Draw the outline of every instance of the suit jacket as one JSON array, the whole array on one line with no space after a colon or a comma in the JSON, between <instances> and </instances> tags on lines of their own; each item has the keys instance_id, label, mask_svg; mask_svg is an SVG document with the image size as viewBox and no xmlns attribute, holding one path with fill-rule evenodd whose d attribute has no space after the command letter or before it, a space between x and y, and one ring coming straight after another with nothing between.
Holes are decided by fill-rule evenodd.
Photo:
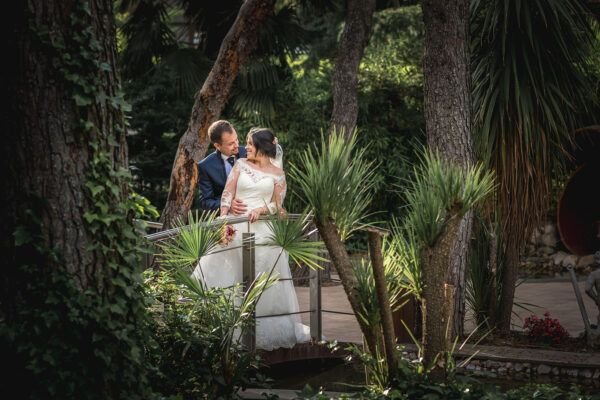
<instances>
[{"instance_id":1,"label":"suit jacket","mask_svg":"<svg viewBox=\"0 0 600 400\"><path fill-rule=\"evenodd\" d=\"M198 184L200 196L199 208L206 211L218 210L220 207L221 197L227 178L224 162L219 151L214 151L198 163L199 176ZM240 145L236 159L246 157L246 149Z\"/></svg>"}]
</instances>

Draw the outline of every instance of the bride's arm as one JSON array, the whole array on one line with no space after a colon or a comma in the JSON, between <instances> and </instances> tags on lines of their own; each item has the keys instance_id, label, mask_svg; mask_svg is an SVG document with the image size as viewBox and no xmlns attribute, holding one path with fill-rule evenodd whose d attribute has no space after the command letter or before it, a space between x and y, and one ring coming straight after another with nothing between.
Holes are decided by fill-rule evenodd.
<instances>
[{"instance_id":1,"label":"bride's arm","mask_svg":"<svg viewBox=\"0 0 600 400\"><path fill-rule=\"evenodd\" d=\"M221 197L220 214L222 216L228 215L231 205L236 193L237 183L239 177L240 171L238 166L236 162L233 167L233 168L229 175L227 180Z\"/></svg>"},{"instance_id":2,"label":"bride's arm","mask_svg":"<svg viewBox=\"0 0 600 400\"><path fill-rule=\"evenodd\" d=\"M287 190L287 186L285 174L280 176L278 180L276 180L272 197L271 202L268 206L269 213L274 214L278 212L284 212L283 205Z\"/></svg>"},{"instance_id":3,"label":"bride's arm","mask_svg":"<svg viewBox=\"0 0 600 400\"><path fill-rule=\"evenodd\" d=\"M269 203L264 206L251 210L249 216L250 222L254 222L258 219L260 215L269 214L277 214L278 212L283 215L286 211L283 208L283 202L285 198L287 187L285 176L286 175L282 175L276 179L274 183L274 188L271 200Z\"/></svg>"}]
</instances>

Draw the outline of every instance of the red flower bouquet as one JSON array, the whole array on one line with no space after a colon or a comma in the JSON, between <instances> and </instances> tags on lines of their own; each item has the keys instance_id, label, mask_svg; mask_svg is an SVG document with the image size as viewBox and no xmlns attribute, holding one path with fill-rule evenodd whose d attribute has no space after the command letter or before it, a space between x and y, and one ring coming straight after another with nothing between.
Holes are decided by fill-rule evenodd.
<instances>
[{"instance_id":1,"label":"red flower bouquet","mask_svg":"<svg viewBox=\"0 0 600 400\"><path fill-rule=\"evenodd\" d=\"M234 238L237 231L233 226L229 225L224 225L221 232L221 238L219 242L220 246L227 246Z\"/></svg>"}]
</instances>

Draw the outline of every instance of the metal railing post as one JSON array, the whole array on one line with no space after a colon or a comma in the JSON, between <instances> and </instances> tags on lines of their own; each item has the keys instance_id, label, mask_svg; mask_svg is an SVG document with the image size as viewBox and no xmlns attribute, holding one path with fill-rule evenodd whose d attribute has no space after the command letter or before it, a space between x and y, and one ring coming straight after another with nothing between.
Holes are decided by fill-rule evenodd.
<instances>
[{"instance_id":1,"label":"metal railing post","mask_svg":"<svg viewBox=\"0 0 600 400\"><path fill-rule=\"evenodd\" d=\"M252 232L242 232L242 274L244 294L248 290L255 278L255 234ZM242 339L243 345L251 352L255 351L256 347L256 316L254 311L251 317L252 327L244 335Z\"/></svg>"},{"instance_id":2,"label":"metal railing post","mask_svg":"<svg viewBox=\"0 0 600 400\"><path fill-rule=\"evenodd\" d=\"M321 269L311 269L309 275L309 299L310 305L310 334L313 340L320 341L322 340L322 309L321 286Z\"/></svg>"}]
</instances>

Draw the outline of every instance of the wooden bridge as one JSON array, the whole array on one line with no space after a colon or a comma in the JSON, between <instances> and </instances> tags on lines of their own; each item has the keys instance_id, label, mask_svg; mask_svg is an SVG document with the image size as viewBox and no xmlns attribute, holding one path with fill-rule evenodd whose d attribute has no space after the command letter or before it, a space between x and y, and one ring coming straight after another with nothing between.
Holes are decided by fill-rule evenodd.
<instances>
[{"instance_id":1,"label":"wooden bridge","mask_svg":"<svg viewBox=\"0 0 600 400\"><path fill-rule=\"evenodd\" d=\"M300 308L301 320L310 327L311 342L301 343L290 349L282 348L270 351L257 350L267 364L318 358L340 358L346 356L346 351L342 350L332 351L324 340L330 341L337 340L341 350L351 343L362 345L362 338L358 324L344 293L340 285L323 288L322 269L309 269L308 288L302 287L296 287ZM229 224L247 223L246 232L242 232L242 266L243 286L246 290L255 277L255 259L254 255L255 241L255 234L250 231L250 224L247 217L227 217L225 221ZM144 238L154 243L176 236L181 228L175 228L148 234ZM256 351L254 330L244 335L242 339L245 346L251 351ZM328 335L324 338L323 333L324 314L326 320L333 324L337 329L327 329ZM334 294L326 304L330 307L323 308L323 299L324 289L327 294ZM161 229L162 225L158 223L147 222L149 229ZM223 224L224 219L220 219L206 225L212 227L217 227ZM314 241L317 237L316 231L307 233ZM153 256L148 256L146 262L148 268L152 263ZM287 218L300 218L299 214L289 214ZM344 332L344 338L337 337L340 331ZM307 280L303 278L293 278L293 280ZM260 220L268 220L268 217L261 217ZM339 321L343 317L345 321ZM334 276L332 280L337 281Z\"/></svg>"}]
</instances>

